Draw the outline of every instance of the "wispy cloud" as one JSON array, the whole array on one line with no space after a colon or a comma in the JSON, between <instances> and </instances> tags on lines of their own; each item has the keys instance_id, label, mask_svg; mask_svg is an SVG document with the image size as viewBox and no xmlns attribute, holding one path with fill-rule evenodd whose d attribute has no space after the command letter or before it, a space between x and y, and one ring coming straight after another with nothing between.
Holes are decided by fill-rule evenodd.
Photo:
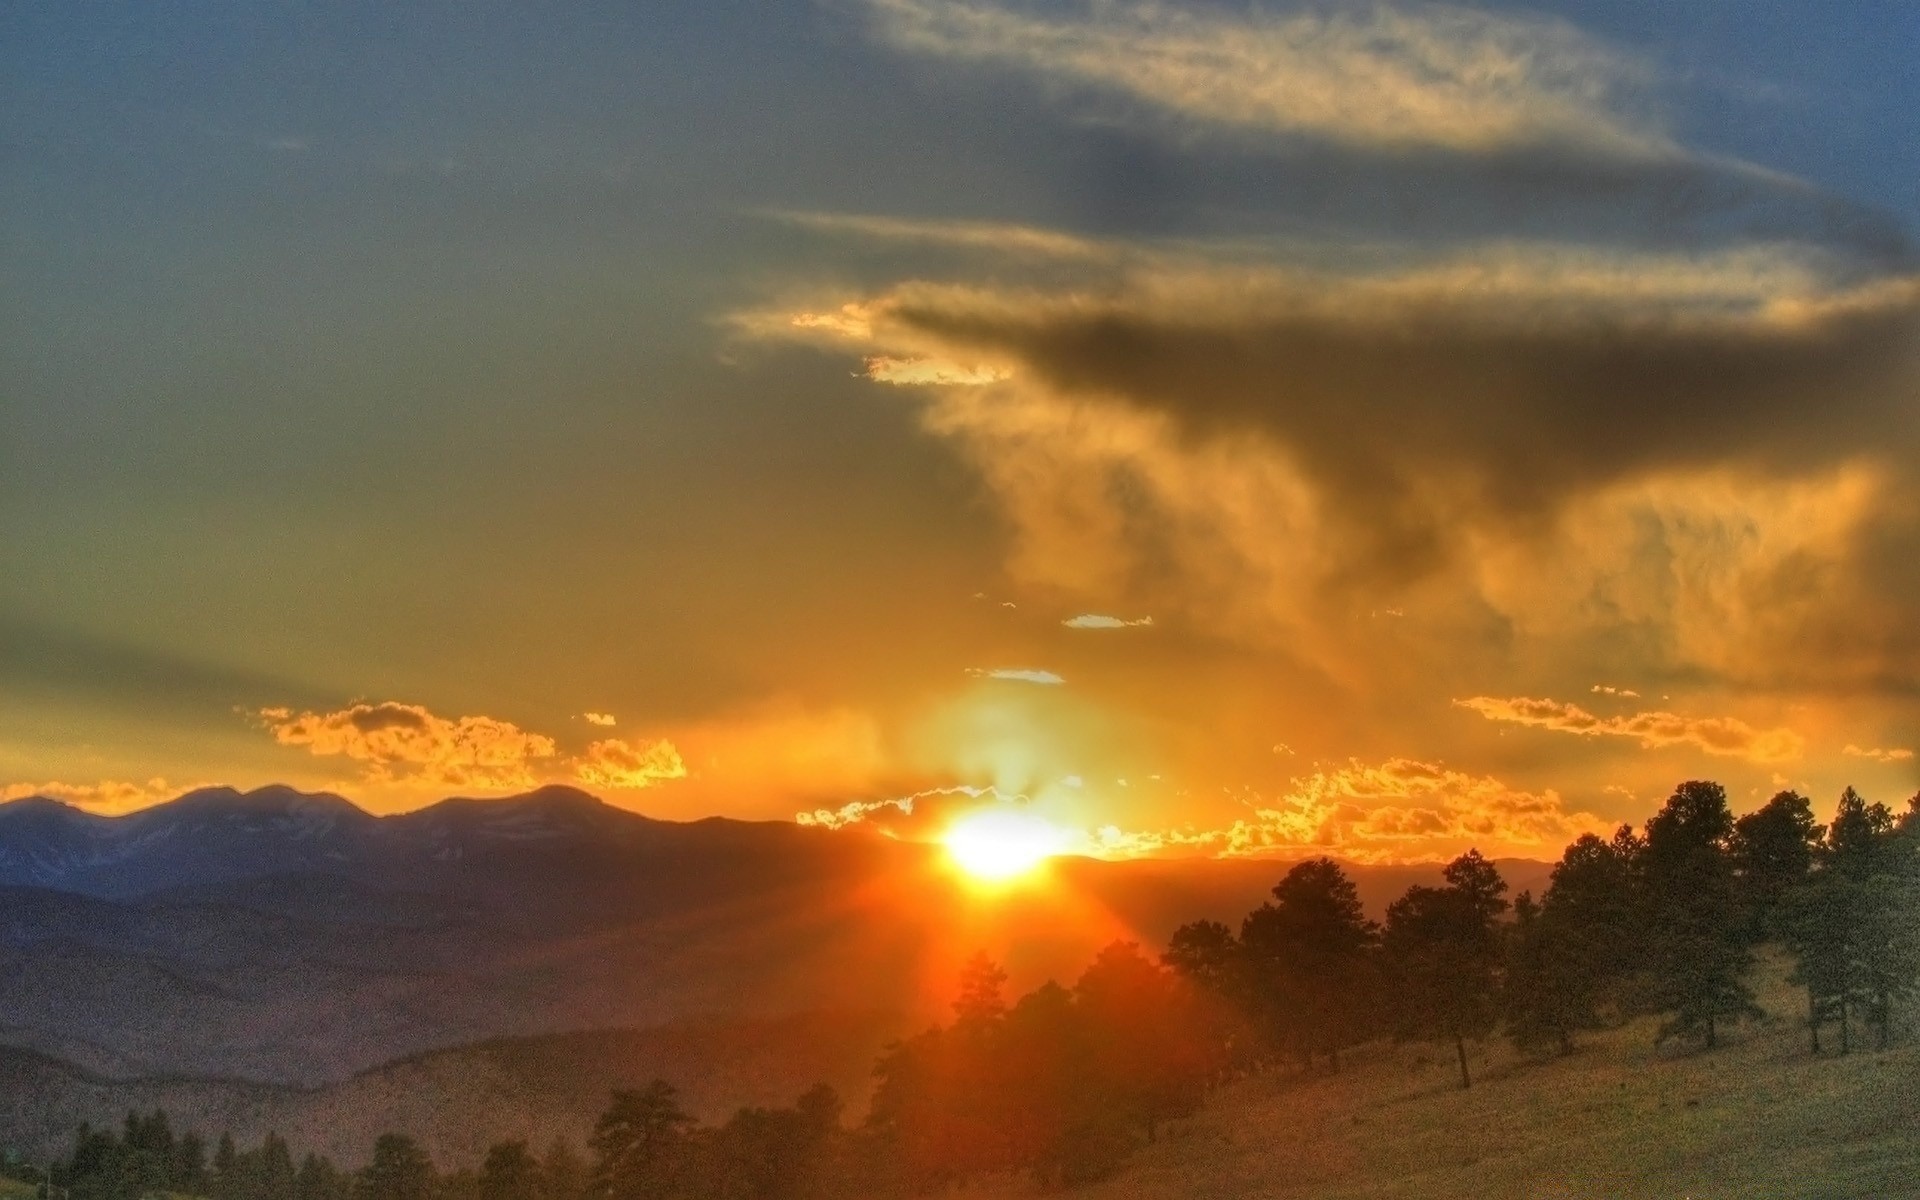
<instances>
[{"instance_id":1,"label":"wispy cloud","mask_svg":"<svg viewBox=\"0 0 1920 1200\"><path fill-rule=\"evenodd\" d=\"M1689 745L1713 755L1743 758L1756 763L1778 763L1801 758L1806 740L1787 727L1761 731L1734 717L1693 717L1658 711L1603 718L1572 704L1548 699L1478 697L1453 701L1458 706L1478 713L1487 719L1579 735L1631 738L1647 748Z\"/></svg>"},{"instance_id":2,"label":"wispy cloud","mask_svg":"<svg viewBox=\"0 0 1920 1200\"><path fill-rule=\"evenodd\" d=\"M1103 614L1085 613L1064 620L1062 624L1069 628L1088 630L1110 630L1134 627L1151 627L1154 623L1152 616L1146 616L1135 619L1125 619Z\"/></svg>"},{"instance_id":3,"label":"wispy cloud","mask_svg":"<svg viewBox=\"0 0 1920 1200\"><path fill-rule=\"evenodd\" d=\"M173 786L165 779L156 777L143 783L126 781L102 781L90 783L73 783L57 781L0 785L0 802L36 797L59 800L87 810L108 815L118 815L161 803L202 785Z\"/></svg>"},{"instance_id":4,"label":"wispy cloud","mask_svg":"<svg viewBox=\"0 0 1920 1200\"><path fill-rule=\"evenodd\" d=\"M924 357L902 358L887 356L873 356L865 361L865 376L877 382L907 386L982 386L1004 381L1010 376L1004 368L990 366L968 366L940 359Z\"/></svg>"},{"instance_id":5,"label":"wispy cloud","mask_svg":"<svg viewBox=\"0 0 1920 1200\"><path fill-rule=\"evenodd\" d=\"M1098 260L1116 257L1124 248L1114 243L1039 227L1000 222L914 219L862 214L781 211L770 214L777 219L808 229L869 239L948 247L956 249L1068 260Z\"/></svg>"},{"instance_id":6,"label":"wispy cloud","mask_svg":"<svg viewBox=\"0 0 1920 1200\"><path fill-rule=\"evenodd\" d=\"M593 726L610 727L616 725L616 718L612 714L590 711L582 714L583 719Z\"/></svg>"},{"instance_id":7,"label":"wispy cloud","mask_svg":"<svg viewBox=\"0 0 1920 1200\"><path fill-rule=\"evenodd\" d=\"M1646 66L1564 23L1439 6L1335 6L1283 15L1210 11L1164 3L1091 2L1044 14L976 0L866 0L878 38L902 52L1022 70L1046 81L1102 90L1195 121L1389 148L1438 146L1469 153L1570 141L1614 154L1648 156L1672 153L1673 146L1639 101L1651 79Z\"/></svg>"},{"instance_id":8,"label":"wispy cloud","mask_svg":"<svg viewBox=\"0 0 1920 1200\"><path fill-rule=\"evenodd\" d=\"M1911 761L1915 758L1915 752L1908 748L1863 748L1854 744L1847 744L1842 751L1845 756L1865 759L1884 764Z\"/></svg>"},{"instance_id":9,"label":"wispy cloud","mask_svg":"<svg viewBox=\"0 0 1920 1200\"><path fill-rule=\"evenodd\" d=\"M1065 681L1063 677L1052 671L1027 668L969 668L967 673L972 677L1050 686L1062 685Z\"/></svg>"},{"instance_id":10,"label":"wispy cloud","mask_svg":"<svg viewBox=\"0 0 1920 1200\"><path fill-rule=\"evenodd\" d=\"M1640 693L1634 690L1601 684L1594 684L1589 690L1594 694L1617 698L1639 698Z\"/></svg>"}]
</instances>

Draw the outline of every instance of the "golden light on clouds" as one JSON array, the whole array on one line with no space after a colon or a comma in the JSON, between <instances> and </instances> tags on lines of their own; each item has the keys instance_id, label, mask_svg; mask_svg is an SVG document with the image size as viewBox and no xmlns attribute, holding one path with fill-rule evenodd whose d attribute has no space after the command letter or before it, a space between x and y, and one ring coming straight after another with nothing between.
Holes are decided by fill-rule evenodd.
<instances>
[{"instance_id":1,"label":"golden light on clouds","mask_svg":"<svg viewBox=\"0 0 1920 1200\"><path fill-rule=\"evenodd\" d=\"M1800 759L1805 749L1805 738L1788 728L1757 729L1734 717L1690 717L1661 710L1603 718L1572 704L1553 700L1521 697L1505 699L1482 696L1453 702L1458 706L1475 712L1488 719L1585 736L1632 738L1646 748L1688 745L1713 755L1744 758L1755 763L1774 764Z\"/></svg>"},{"instance_id":2,"label":"golden light on clouds","mask_svg":"<svg viewBox=\"0 0 1920 1200\"><path fill-rule=\"evenodd\" d=\"M318 757L343 756L360 764L369 782L416 784L433 788L512 790L534 787L558 752L554 738L525 730L514 723L486 716L440 717L421 705L389 702L355 704L335 712L299 712L282 707L261 709L258 716L281 745L305 748Z\"/></svg>"}]
</instances>

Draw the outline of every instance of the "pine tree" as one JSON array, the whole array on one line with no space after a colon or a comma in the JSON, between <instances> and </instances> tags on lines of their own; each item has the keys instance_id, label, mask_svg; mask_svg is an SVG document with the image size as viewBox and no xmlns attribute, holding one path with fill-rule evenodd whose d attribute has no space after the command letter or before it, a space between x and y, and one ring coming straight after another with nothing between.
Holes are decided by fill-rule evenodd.
<instances>
[{"instance_id":1,"label":"pine tree","mask_svg":"<svg viewBox=\"0 0 1920 1200\"><path fill-rule=\"evenodd\" d=\"M1246 952L1257 1005L1272 1036L1293 1046L1304 1062L1316 1053L1326 1055L1332 1070L1338 1072L1340 1050L1363 1039L1373 1026L1369 998L1374 994L1372 952L1379 938L1379 926L1366 918L1354 884L1332 859L1320 858L1295 865L1273 889L1274 901L1263 905L1244 919L1240 941Z\"/></svg>"},{"instance_id":2,"label":"pine tree","mask_svg":"<svg viewBox=\"0 0 1920 1200\"><path fill-rule=\"evenodd\" d=\"M1663 1008L1674 1015L1657 1034L1659 1044L1676 1037L1700 1037L1708 1049L1716 1045L1721 1021L1763 1016L1743 979L1753 960L1745 944L1730 854L1733 820L1721 785L1705 781L1682 783L1659 813L1648 822L1645 853L1648 915L1653 945L1653 970Z\"/></svg>"},{"instance_id":3,"label":"pine tree","mask_svg":"<svg viewBox=\"0 0 1920 1200\"><path fill-rule=\"evenodd\" d=\"M676 1088L661 1079L640 1090L615 1090L609 1108L600 1116L589 1142L595 1161L589 1186L598 1194L617 1200L633 1200L668 1193L685 1170L689 1131L694 1119L679 1107Z\"/></svg>"},{"instance_id":4,"label":"pine tree","mask_svg":"<svg viewBox=\"0 0 1920 1200\"><path fill-rule=\"evenodd\" d=\"M1413 886L1388 908L1383 944L1394 989L1397 1033L1404 1038L1448 1042L1455 1047L1463 1089L1472 1085L1465 1044L1491 1033L1497 1020L1502 947L1495 922L1508 905L1502 897L1507 887L1495 868L1473 849L1445 868L1446 887Z\"/></svg>"},{"instance_id":5,"label":"pine tree","mask_svg":"<svg viewBox=\"0 0 1920 1200\"><path fill-rule=\"evenodd\" d=\"M509 1141L493 1145L486 1154L477 1181L478 1200L538 1200L539 1184L539 1167L524 1141Z\"/></svg>"},{"instance_id":6,"label":"pine tree","mask_svg":"<svg viewBox=\"0 0 1920 1200\"><path fill-rule=\"evenodd\" d=\"M359 1173L355 1190L356 1200L431 1200L435 1179L432 1163L414 1139L404 1134L388 1133L377 1138L370 1163Z\"/></svg>"}]
</instances>

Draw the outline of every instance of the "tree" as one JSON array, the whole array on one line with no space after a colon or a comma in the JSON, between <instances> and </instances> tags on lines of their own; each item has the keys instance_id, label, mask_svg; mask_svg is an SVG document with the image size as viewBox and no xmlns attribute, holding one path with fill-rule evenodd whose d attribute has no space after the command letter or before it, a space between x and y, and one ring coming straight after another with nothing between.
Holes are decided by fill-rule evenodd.
<instances>
[{"instance_id":1,"label":"tree","mask_svg":"<svg viewBox=\"0 0 1920 1200\"><path fill-rule=\"evenodd\" d=\"M1501 1012L1510 1038L1520 1049L1531 1052L1552 1048L1563 1056L1574 1052L1573 1033L1592 1019L1592 1005L1583 983L1585 975L1561 929L1544 917L1542 907L1524 892L1514 902L1515 924L1509 935L1507 957L1501 996Z\"/></svg>"},{"instance_id":2,"label":"tree","mask_svg":"<svg viewBox=\"0 0 1920 1200\"><path fill-rule=\"evenodd\" d=\"M1121 1122L1139 1128L1149 1142L1156 1140L1159 1122L1194 1111L1201 1100L1209 1064L1189 994L1176 975L1143 956L1135 942L1115 942L1104 948L1075 985L1074 997L1089 1049L1092 1083Z\"/></svg>"},{"instance_id":3,"label":"tree","mask_svg":"<svg viewBox=\"0 0 1920 1200\"><path fill-rule=\"evenodd\" d=\"M1370 1026L1371 952L1378 939L1378 926L1366 918L1353 883L1332 859L1320 858L1297 864L1273 889L1274 900L1249 914L1243 923L1240 939L1248 958L1256 1002L1271 1036L1292 1044L1305 1062L1315 1053L1326 1054L1331 1070L1338 1071L1340 1050L1363 1039Z\"/></svg>"},{"instance_id":4,"label":"tree","mask_svg":"<svg viewBox=\"0 0 1920 1200\"><path fill-rule=\"evenodd\" d=\"M355 1190L356 1200L431 1200L436 1174L431 1162L415 1140L408 1135L388 1133L377 1137L369 1164L358 1175Z\"/></svg>"},{"instance_id":5,"label":"tree","mask_svg":"<svg viewBox=\"0 0 1920 1200\"><path fill-rule=\"evenodd\" d=\"M1789 891L1805 882L1812 871L1816 849L1821 843L1823 830L1814 820L1810 800L1791 791L1781 791L1764 806L1735 820L1729 850L1750 937L1756 940L1777 933L1782 906Z\"/></svg>"},{"instance_id":6,"label":"tree","mask_svg":"<svg viewBox=\"0 0 1920 1200\"><path fill-rule=\"evenodd\" d=\"M1004 1015L1007 1009L1001 993L1009 976L983 952L976 952L963 967L954 1006L957 1024L989 1024Z\"/></svg>"},{"instance_id":7,"label":"tree","mask_svg":"<svg viewBox=\"0 0 1920 1200\"><path fill-rule=\"evenodd\" d=\"M1920 896L1920 865L1911 828L1880 804L1868 804L1849 786L1842 795L1810 879L1788 897L1786 935L1797 960L1793 980L1806 988L1810 1048L1819 1053L1821 1028L1829 1022L1838 1023L1841 1053L1852 1050L1852 1020L1857 1014L1875 1031L1881 1047L1890 1043L1893 1004L1910 996L1920 975Z\"/></svg>"},{"instance_id":8,"label":"tree","mask_svg":"<svg viewBox=\"0 0 1920 1200\"><path fill-rule=\"evenodd\" d=\"M1247 1017L1254 1005L1247 952L1229 927L1217 921L1200 920L1176 929L1160 961L1187 982L1195 1004L1194 1018L1200 1034L1211 1050L1211 1074L1249 1066L1259 1054L1258 1039Z\"/></svg>"},{"instance_id":9,"label":"tree","mask_svg":"<svg viewBox=\"0 0 1920 1200\"><path fill-rule=\"evenodd\" d=\"M477 1181L478 1200L539 1200L539 1166L524 1141L507 1141L491 1146L483 1161Z\"/></svg>"},{"instance_id":10,"label":"tree","mask_svg":"<svg viewBox=\"0 0 1920 1200\"><path fill-rule=\"evenodd\" d=\"M601 1115L588 1145L596 1157L589 1185L596 1194L616 1200L633 1200L667 1194L682 1173L687 1147L687 1131L694 1119L677 1105L677 1090L663 1080L655 1080L642 1090L614 1090L609 1108Z\"/></svg>"},{"instance_id":11,"label":"tree","mask_svg":"<svg viewBox=\"0 0 1920 1200\"><path fill-rule=\"evenodd\" d=\"M230 1133L223 1131L218 1141L213 1160L211 1188L214 1200L239 1200L246 1182L241 1177L238 1153Z\"/></svg>"},{"instance_id":12,"label":"tree","mask_svg":"<svg viewBox=\"0 0 1920 1200\"><path fill-rule=\"evenodd\" d=\"M1464 1043L1491 1034L1497 1019L1501 960L1500 936L1495 923L1508 904L1502 897L1507 887L1495 868L1474 849L1445 867L1446 887L1413 886L1389 907L1383 943L1395 989L1398 1032L1402 1037L1453 1043L1456 1050L1463 1089L1472 1085Z\"/></svg>"},{"instance_id":13,"label":"tree","mask_svg":"<svg viewBox=\"0 0 1920 1200\"><path fill-rule=\"evenodd\" d=\"M288 1144L276 1132L268 1132L257 1154L254 1200L294 1200L297 1173Z\"/></svg>"},{"instance_id":14,"label":"tree","mask_svg":"<svg viewBox=\"0 0 1920 1200\"><path fill-rule=\"evenodd\" d=\"M295 1178L294 1193L298 1200L348 1200L352 1191L349 1180L327 1159L310 1152L303 1157Z\"/></svg>"},{"instance_id":15,"label":"tree","mask_svg":"<svg viewBox=\"0 0 1920 1200\"><path fill-rule=\"evenodd\" d=\"M1744 943L1729 846L1734 824L1723 789L1716 782L1692 781L1681 784L1658 814L1648 822L1644 858L1653 970L1662 1009L1674 1014L1656 1035L1657 1044L1674 1037L1701 1037L1707 1049L1715 1046L1721 1020L1763 1016L1743 980L1752 960Z\"/></svg>"},{"instance_id":16,"label":"tree","mask_svg":"<svg viewBox=\"0 0 1920 1200\"><path fill-rule=\"evenodd\" d=\"M569 1140L560 1137L552 1143L540 1165L539 1179L541 1200L580 1200L588 1185L588 1168Z\"/></svg>"}]
</instances>

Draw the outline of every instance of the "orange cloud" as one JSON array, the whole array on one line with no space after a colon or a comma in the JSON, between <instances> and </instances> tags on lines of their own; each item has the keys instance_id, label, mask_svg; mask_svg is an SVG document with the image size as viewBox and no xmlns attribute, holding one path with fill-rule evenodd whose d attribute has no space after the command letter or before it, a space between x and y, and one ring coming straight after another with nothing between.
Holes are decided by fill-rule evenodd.
<instances>
[{"instance_id":1,"label":"orange cloud","mask_svg":"<svg viewBox=\"0 0 1920 1200\"><path fill-rule=\"evenodd\" d=\"M981 365L965 366L943 359L924 357L903 358L883 355L868 358L865 363L865 376L877 382L906 386L984 386L1009 379L1009 372L1001 368Z\"/></svg>"},{"instance_id":2,"label":"orange cloud","mask_svg":"<svg viewBox=\"0 0 1920 1200\"><path fill-rule=\"evenodd\" d=\"M593 742L584 754L573 762L574 775L583 784L592 787L638 790L687 777L687 769L676 747L665 739L637 746L619 738Z\"/></svg>"},{"instance_id":3,"label":"orange cloud","mask_svg":"<svg viewBox=\"0 0 1920 1200\"><path fill-rule=\"evenodd\" d=\"M1491 856L1552 857L1583 832L1605 833L1612 825L1585 811L1569 812L1557 792L1517 789L1491 776L1479 776L1412 759L1396 758L1372 765L1352 759L1347 765L1294 780L1288 793L1276 802L1253 804L1253 815L1220 828L1131 833L1109 825L1094 832L1092 840L1098 852L1115 858L1193 849L1225 856L1281 856L1294 853L1327 853L1359 862L1404 862L1443 859L1470 845Z\"/></svg>"},{"instance_id":4,"label":"orange cloud","mask_svg":"<svg viewBox=\"0 0 1920 1200\"><path fill-rule=\"evenodd\" d=\"M484 790L508 790L532 787L540 781L535 768L557 756L553 738L524 730L513 723L485 716L440 717L422 706L388 701L356 704L331 713L293 712L286 708L265 708L257 715L281 745L303 747L316 756L344 756L362 764L367 782Z\"/></svg>"},{"instance_id":5,"label":"orange cloud","mask_svg":"<svg viewBox=\"0 0 1920 1200\"><path fill-rule=\"evenodd\" d=\"M615 716L611 714L590 711L582 714L583 719L593 726L610 727L617 723Z\"/></svg>"},{"instance_id":6,"label":"orange cloud","mask_svg":"<svg viewBox=\"0 0 1920 1200\"><path fill-rule=\"evenodd\" d=\"M1758 730L1736 718L1716 717L1699 718L1658 711L1602 718L1568 702L1520 697L1505 699L1481 696L1453 702L1458 706L1477 712L1485 718L1587 736L1611 736L1637 739L1644 748L1690 745L1713 755L1744 758L1755 763L1775 763L1799 759L1805 747L1804 737L1789 729Z\"/></svg>"},{"instance_id":7,"label":"orange cloud","mask_svg":"<svg viewBox=\"0 0 1920 1200\"><path fill-rule=\"evenodd\" d=\"M118 815L148 807L176 797L203 784L175 788L163 778L155 778L143 783L120 781L104 781L87 784L78 784L55 781L0 785L0 802L39 797L60 800L78 807L108 815Z\"/></svg>"},{"instance_id":8,"label":"orange cloud","mask_svg":"<svg viewBox=\"0 0 1920 1200\"><path fill-rule=\"evenodd\" d=\"M1914 760L1915 753L1911 748L1863 748L1853 744L1847 744L1843 750L1843 754L1849 757L1858 757L1884 764Z\"/></svg>"}]
</instances>

